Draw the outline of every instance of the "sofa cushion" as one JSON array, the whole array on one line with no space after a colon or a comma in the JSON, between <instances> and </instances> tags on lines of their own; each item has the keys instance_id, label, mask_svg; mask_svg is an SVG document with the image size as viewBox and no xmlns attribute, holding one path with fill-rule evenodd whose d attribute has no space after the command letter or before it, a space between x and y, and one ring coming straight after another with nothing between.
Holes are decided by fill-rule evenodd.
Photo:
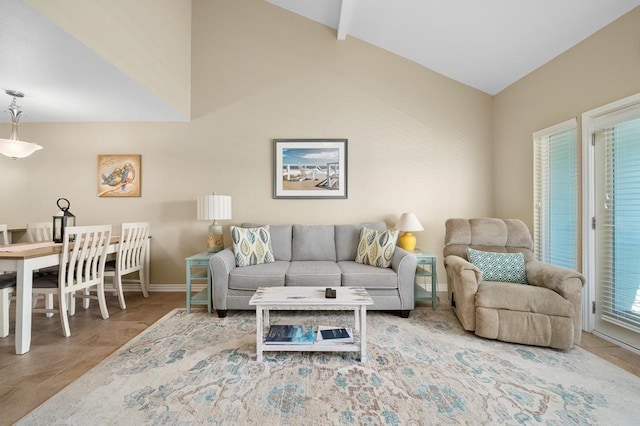
<instances>
[{"instance_id":1,"label":"sofa cushion","mask_svg":"<svg viewBox=\"0 0 640 426\"><path fill-rule=\"evenodd\" d=\"M272 263L248 266L239 268L235 268L230 272L228 288L234 290L255 290L259 287L285 286L285 276L290 264L289 262L281 261L276 261Z\"/></svg>"},{"instance_id":2,"label":"sofa cushion","mask_svg":"<svg viewBox=\"0 0 640 426\"><path fill-rule=\"evenodd\" d=\"M398 277L396 272L390 268L384 268L358 263L351 261L342 261L337 263L342 272L342 286L358 286L370 289L397 289L398 285Z\"/></svg>"},{"instance_id":3,"label":"sofa cushion","mask_svg":"<svg viewBox=\"0 0 640 426\"><path fill-rule=\"evenodd\" d=\"M287 261L291 261L292 253L292 225L271 225L270 228L272 248L275 260Z\"/></svg>"},{"instance_id":4,"label":"sofa cushion","mask_svg":"<svg viewBox=\"0 0 640 426\"><path fill-rule=\"evenodd\" d=\"M467 248L467 256L470 262L479 268L482 272L482 279L488 281L496 281L516 283L527 284L525 263L523 253L500 253L476 250L471 248Z\"/></svg>"},{"instance_id":5,"label":"sofa cushion","mask_svg":"<svg viewBox=\"0 0 640 426\"><path fill-rule=\"evenodd\" d=\"M341 285L341 270L335 262L329 261L292 261L286 274L285 285L290 286L309 286L332 287Z\"/></svg>"},{"instance_id":6,"label":"sofa cushion","mask_svg":"<svg viewBox=\"0 0 640 426\"><path fill-rule=\"evenodd\" d=\"M360 236L361 229L366 226L368 228L372 229L385 230L387 225L383 222L374 222L376 223L356 224L347 224L335 225L335 237L336 255L337 261L352 261L355 259Z\"/></svg>"},{"instance_id":7,"label":"sofa cushion","mask_svg":"<svg viewBox=\"0 0 640 426\"><path fill-rule=\"evenodd\" d=\"M271 236L269 230L268 226L254 228L245 228L233 226L230 227L236 266L242 267L243 266L255 265L274 262L275 260L272 250L271 243Z\"/></svg>"},{"instance_id":8,"label":"sofa cushion","mask_svg":"<svg viewBox=\"0 0 640 426\"><path fill-rule=\"evenodd\" d=\"M306 225L294 224L292 234L292 261L336 261L336 252L334 234L334 225Z\"/></svg>"},{"instance_id":9,"label":"sofa cushion","mask_svg":"<svg viewBox=\"0 0 640 426\"><path fill-rule=\"evenodd\" d=\"M547 288L530 285L525 286L512 283L483 281L480 285L475 296L475 302L476 310L478 307L525 312L530 312L552 316L573 317L573 307L570 301L564 298L554 291Z\"/></svg>"},{"instance_id":10,"label":"sofa cushion","mask_svg":"<svg viewBox=\"0 0 640 426\"><path fill-rule=\"evenodd\" d=\"M360 234L360 238L356 255L355 262L385 268L387 268L391 266L396 243L398 236L398 230L376 230L363 227Z\"/></svg>"}]
</instances>

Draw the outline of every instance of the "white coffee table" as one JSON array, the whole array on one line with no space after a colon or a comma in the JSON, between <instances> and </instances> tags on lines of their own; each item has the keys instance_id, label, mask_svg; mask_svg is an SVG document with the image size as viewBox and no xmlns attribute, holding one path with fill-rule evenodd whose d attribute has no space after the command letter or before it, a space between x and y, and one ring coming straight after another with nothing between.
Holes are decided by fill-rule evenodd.
<instances>
[{"instance_id":1,"label":"white coffee table","mask_svg":"<svg viewBox=\"0 0 640 426\"><path fill-rule=\"evenodd\" d=\"M251 299L249 304L256 306L256 331L257 361L263 361L263 351L307 351L360 352L360 361L365 362L367 358L366 351L366 316L367 306L374 304L364 287L333 287L336 291L336 298L325 298L325 287L288 287L260 287ZM355 319L354 336L354 343L330 343L326 342L303 344L270 344L265 341L265 331L268 332L270 325L269 314L270 310L353 310Z\"/></svg>"}]
</instances>

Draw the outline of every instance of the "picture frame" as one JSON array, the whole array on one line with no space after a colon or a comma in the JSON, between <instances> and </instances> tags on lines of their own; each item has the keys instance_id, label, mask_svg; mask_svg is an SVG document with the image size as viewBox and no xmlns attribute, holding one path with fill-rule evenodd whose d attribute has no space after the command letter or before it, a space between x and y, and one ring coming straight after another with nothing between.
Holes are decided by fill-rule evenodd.
<instances>
[{"instance_id":1,"label":"picture frame","mask_svg":"<svg viewBox=\"0 0 640 426\"><path fill-rule=\"evenodd\" d=\"M97 193L98 197L141 197L141 154L99 154L97 168Z\"/></svg>"},{"instance_id":2,"label":"picture frame","mask_svg":"<svg viewBox=\"0 0 640 426\"><path fill-rule=\"evenodd\" d=\"M347 193L348 161L347 149L348 139L273 139L274 161L274 187L273 198L278 199L347 199Z\"/></svg>"}]
</instances>

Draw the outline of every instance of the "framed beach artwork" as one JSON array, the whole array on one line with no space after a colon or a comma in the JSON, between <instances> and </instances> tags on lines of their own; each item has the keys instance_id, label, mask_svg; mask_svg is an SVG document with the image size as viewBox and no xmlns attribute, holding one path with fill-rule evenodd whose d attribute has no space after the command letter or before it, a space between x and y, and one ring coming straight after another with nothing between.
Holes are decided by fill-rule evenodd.
<instances>
[{"instance_id":1,"label":"framed beach artwork","mask_svg":"<svg viewBox=\"0 0 640 426\"><path fill-rule=\"evenodd\" d=\"M347 139L274 139L274 198L291 199L347 199Z\"/></svg>"},{"instance_id":2,"label":"framed beach artwork","mask_svg":"<svg viewBox=\"0 0 640 426\"><path fill-rule=\"evenodd\" d=\"M141 155L137 154L100 154L98 158L97 181L98 179L98 197L141 197Z\"/></svg>"}]
</instances>

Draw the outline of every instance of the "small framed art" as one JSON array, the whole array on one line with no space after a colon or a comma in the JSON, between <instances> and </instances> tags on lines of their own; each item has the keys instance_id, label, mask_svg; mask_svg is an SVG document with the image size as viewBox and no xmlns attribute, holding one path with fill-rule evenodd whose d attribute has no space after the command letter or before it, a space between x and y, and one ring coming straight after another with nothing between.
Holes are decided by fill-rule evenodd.
<instances>
[{"instance_id":1,"label":"small framed art","mask_svg":"<svg viewBox=\"0 0 640 426\"><path fill-rule=\"evenodd\" d=\"M347 199L347 139L274 139L274 198L291 199L335 199Z\"/></svg>"},{"instance_id":2,"label":"small framed art","mask_svg":"<svg viewBox=\"0 0 640 426\"><path fill-rule=\"evenodd\" d=\"M100 154L98 158L97 178L98 182L98 197L141 197L141 155L137 154Z\"/></svg>"}]
</instances>

